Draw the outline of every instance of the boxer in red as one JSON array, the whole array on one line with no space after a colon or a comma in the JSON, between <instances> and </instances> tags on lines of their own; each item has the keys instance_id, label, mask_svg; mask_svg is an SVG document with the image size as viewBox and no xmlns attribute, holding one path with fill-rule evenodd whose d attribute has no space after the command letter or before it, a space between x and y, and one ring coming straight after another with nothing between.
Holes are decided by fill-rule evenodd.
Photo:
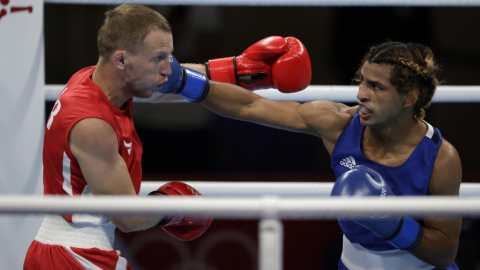
<instances>
[{"instance_id":1,"label":"boxer in red","mask_svg":"<svg viewBox=\"0 0 480 270\"><path fill-rule=\"evenodd\" d=\"M141 159L143 148L133 124L132 114L133 104L132 97L149 97L166 79L171 72L169 56L173 49L173 42L169 23L157 12L140 5L123 5L107 13L105 21L98 34L99 60L97 65L85 68L73 75L57 100L46 125L43 156L44 174L44 194L79 196L106 195L138 195L142 176ZM115 227L124 232L144 230L154 226L160 226L173 237L185 241L197 238L211 225L212 217L157 216L113 217L102 215L72 214L66 215L46 215L38 234L28 250L23 269L132 269L119 251L113 249ZM172 182L151 193L158 196L202 196L194 188L178 182Z\"/></svg>"}]
</instances>

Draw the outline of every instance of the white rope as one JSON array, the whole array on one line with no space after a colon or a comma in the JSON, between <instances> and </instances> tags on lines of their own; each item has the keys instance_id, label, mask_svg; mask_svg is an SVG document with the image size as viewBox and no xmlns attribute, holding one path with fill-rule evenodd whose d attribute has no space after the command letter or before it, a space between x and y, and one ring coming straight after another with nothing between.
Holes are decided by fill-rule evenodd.
<instances>
[{"instance_id":1,"label":"white rope","mask_svg":"<svg viewBox=\"0 0 480 270\"><path fill-rule=\"evenodd\" d=\"M111 215L153 215L168 214L213 215L217 218L248 219L274 218L285 219L328 219L349 217L357 218L380 214L401 215L408 215L413 217L430 216L480 216L480 198L466 198L439 196L411 197L397 197L384 200L377 198L346 198L342 197L316 198L286 198L272 197L250 198L206 198L202 200L198 199L153 197L117 196L95 196L83 198L64 196L2 196L0 200L0 213L15 214L30 214L49 213L53 214L72 213L104 214Z\"/></svg>"},{"instance_id":2,"label":"white rope","mask_svg":"<svg viewBox=\"0 0 480 270\"><path fill-rule=\"evenodd\" d=\"M353 103L358 102L356 97L358 90L358 86L311 85L301 92L286 94L274 89L254 91L255 93L269 99L281 101L286 100L301 102L305 102L315 100L331 100L336 102ZM439 86L432 101L432 102L437 103L468 102L480 102L480 86ZM155 103L166 102L187 102L186 100L176 95L155 94L152 98L146 99L134 98L134 102L151 102ZM55 101L65 86L66 85L45 85L45 95L46 101Z\"/></svg>"},{"instance_id":3,"label":"white rope","mask_svg":"<svg viewBox=\"0 0 480 270\"><path fill-rule=\"evenodd\" d=\"M207 197L253 197L268 196L291 197L329 197L334 184L333 182L314 183L310 182L221 182L217 181L213 182L205 181L181 181L196 188L203 195ZM473 197L480 196L480 183L462 183L460 189L460 197ZM171 181L144 181L141 185L139 196L145 196L150 192L157 189L164 184Z\"/></svg>"},{"instance_id":4,"label":"white rope","mask_svg":"<svg viewBox=\"0 0 480 270\"><path fill-rule=\"evenodd\" d=\"M54 4L100 4L115 5L125 3L135 3L149 5L215 5L238 6L456 6L467 7L480 6L480 0L392 0L44 0L45 3Z\"/></svg>"}]
</instances>

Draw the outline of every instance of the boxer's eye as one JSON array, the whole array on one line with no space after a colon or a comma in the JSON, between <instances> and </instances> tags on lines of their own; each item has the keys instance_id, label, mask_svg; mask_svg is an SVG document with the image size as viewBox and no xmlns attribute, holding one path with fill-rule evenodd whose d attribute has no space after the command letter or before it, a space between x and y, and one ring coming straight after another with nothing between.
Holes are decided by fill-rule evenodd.
<instances>
[{"instance_id":1,"label":"boxer's eye","mask_svg":"<svg viewBox=\"0 0 480 270\"><path fill-rule=\"evenodd\" d=\"M374 89L383 90L385 89L383 87L379 85L374 83L373 85L372 83L372 86Z\"/></svg>"},{"instance_id":2,"label":"boxer's eye","mask_svg":"<svg viewBox=\"0 0 480 270\"><path fill-rule=\"evenodd\" d=\"M155 61L161 61L166 59L167 57L167 56L163 54L161 55L160 55L154 58Z\"/></svg>"}]
</instances>

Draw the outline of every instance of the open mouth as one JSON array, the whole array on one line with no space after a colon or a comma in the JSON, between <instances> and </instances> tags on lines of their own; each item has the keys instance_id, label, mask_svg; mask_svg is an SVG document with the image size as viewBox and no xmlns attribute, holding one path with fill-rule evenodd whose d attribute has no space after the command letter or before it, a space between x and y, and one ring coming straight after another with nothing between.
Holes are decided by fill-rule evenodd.
<instances>
[{"instance_id":1,"label":"open mouth","mask_svg":"<svg viewBox=\"0 0 480 270\"><path fill-rule=\"evenodd\" d=\"M373 112L366 107L362 105L359 105L359 115L363 118L365 118L371 115L372 113Z\"/></svg>"},{"instance_id":2,"label":"open mouth","mask_svg":"<svg viewBox=\"0 0 480 270\"><path fill-rule=\"evenodd\" d=\"M362 105L359 105L360 112L364 113L365 114L370 114L373 112L370 110L366 107Z\"/></svg>"}]
</instances>

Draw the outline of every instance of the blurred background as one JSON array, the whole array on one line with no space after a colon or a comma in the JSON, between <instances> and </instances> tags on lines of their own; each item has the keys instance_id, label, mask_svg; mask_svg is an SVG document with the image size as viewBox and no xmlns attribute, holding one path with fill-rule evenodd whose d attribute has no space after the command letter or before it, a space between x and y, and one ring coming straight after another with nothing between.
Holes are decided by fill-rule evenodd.
<instances>
[{"instance_id":1,"label":"blurred background","mask_svg":"<svg viewBox=\"0 0 480 270\"><path fill-rule=\"evenodd\" d=\"M313 76L311 85L349 85L363 55L369 47L387 40L422 43L431 47L443 69L440 77L449 85L480 85L480 8L369 7L259 7L209 6L150 6L165 16L172 25L176 58L183 63L203 63L211 59L238 55L255 42L271 35L298 37L305 45L311 57ZM320 139L312 136L283 131L219 117L197 104L150 104L136 103L134 111L135 125L144 147L143 162L144 180L265 181L331 182L335 180L330 165L330 158ZM118 235L116 244L135 269L158 269L160 262L162 269L257 269L257 221L215 220L209 230L197 240L185 243L171 239L160 229L153 229L143 232ZM104 13L116 6L44 4L46 84L65 84L75 72L87 66L96 65L98 58L96 40L97 32L104 18ZM336 269L341 252L341 232L336 221L284 221L284 269ZM456 147L462 160L465 182L478 182L480 171L478 153L480 149L479 130L476 125L480 104L474 103L442 104L434 103L427 112L426 120L441 131L443 136ZM480 220L464 218L460 244L456 261L460 269L480 269ZM53 102L47 102L45 114L47 118L53 106Z\"/></svg>"}]
</instances>

